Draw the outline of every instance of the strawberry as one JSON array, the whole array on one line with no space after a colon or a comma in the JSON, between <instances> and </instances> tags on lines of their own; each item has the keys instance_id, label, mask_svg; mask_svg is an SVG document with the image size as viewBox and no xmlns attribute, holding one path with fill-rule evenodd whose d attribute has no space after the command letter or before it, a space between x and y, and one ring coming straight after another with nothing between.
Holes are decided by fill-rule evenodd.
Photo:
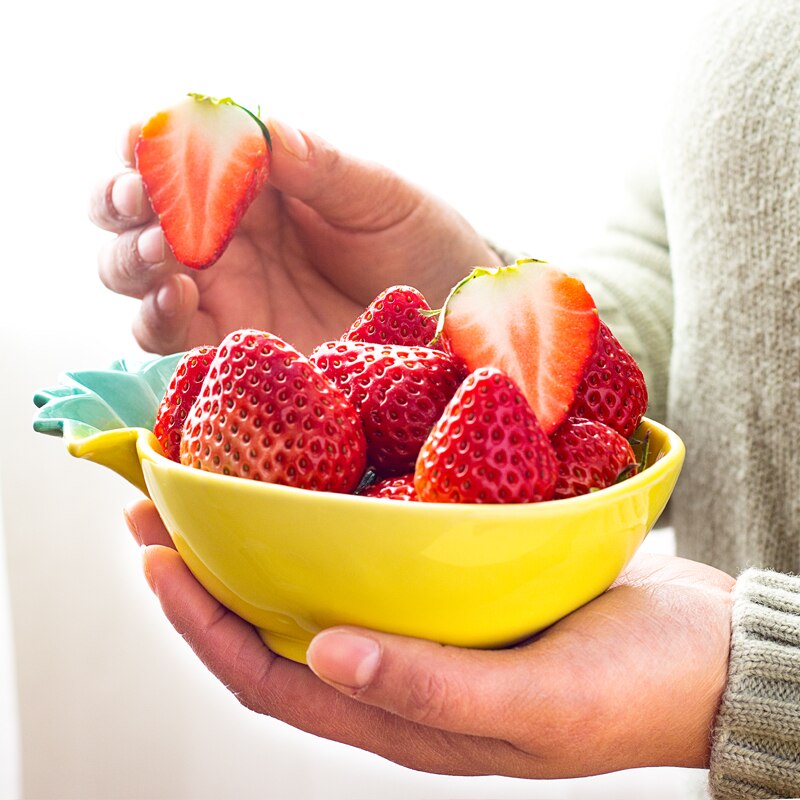
<instances>
[{"instance_id":1,"label":"strawberry","mask_svg":"<svg viewBox=\"0 0 800 800\"><path fill-rule=\"evenodd\" d=\"M638 463L629 442L616 431L599 421L576 418L568 418L550 438L558 460L558 478L553 499L561 499L583 494L610 486L623 477L628 477L638 472Z\"/></svg>"},{"instance_id":2,"label":"strawberry","mask_svg":"<svg viewBox=\"0 0 800 800\"><path fill-rule=\"evenodd\" d=\"M244 329L229 334L221 343L185 425L180 451L181 463L209 471L304 488L336 492L350 492L356 487L365 468L366 444L362 425L354 408L344 396L307 358L277 336L265 332Z\"/></svg>"},{"instance_id":3,"label":"strawberry","mask_svg":"<svg viewBox=\"0 0 800 800\"><path fill-rule=\"evenodd\" d=\"M565 418L575 399L575 394L595 349L599 319L593 300L580 281L543 262L524 260L510 266L498 268L478 268L453 288L440 315L437 332L446 351L460 358L471 371L481 367L496 367L509 376L517 385L527 399L545 433L551 434Z\"/></svg>"},{"instance_id":4,"label":"strawberry","mask_svg":"<svg viewBox=\"0 0 800 800\"><path fill-rule=\"evenodd\" d=\"M348 341L356 341L380 344L390 344L408 346L428 346L436 333L436 321L433 316L420 312L431 312L430 307L421 293L412 286L392 286L379 294L353 324L342 339Z\"/></svg>"},{"instance_id":5,"label":"strawberry","mask_svg":"<svg viewBox=\"0 0 800 800\"><path fill-rule=\"evenodd\" d=\"M174 373L158 409L153 431L168 458L180 462L180 445L184 423L200 390L212 360L216 354L216 346L201 346L192 349L183 356L176 366Z\"/></svg>"},{"instance_id":6,"label":"strawberry","mask_svg":"<svg viewBox=\"0 0 800 800\"><path fill-rule=\"evenodd\" d=\"M513 381L499 370L491 367L477 369L467 378L453 397L420 450L415 471L415 486L419 499L426 502L486 503L526 503L547 500L552 497L557 477L557 462L553 448L523 394Z\"/></svg>"},{"instance_id":7,"label":"strawberry","mask_svg":"<svg viewBox=\"0 0 800 800\"><path fill-rule=\"evenodd\" d=\"M414 485L414 474L410 473L399 477L388 478L373 484L362 491L360 496L403 501L417 501L418 499Z\"/></svg>"},{"instance_id":8,"label":"strawberry","mask_svg":"<svg viewBox=\"0 0 800 800\"><path fill-rule=\"evenodd\" d=\"M269 173L271 145L269 133L260 119L228 98L219 100L191 93L183 102L154 116L144 124L135 146L135 160L152 206L159 218L165 238L178 261L187 266L200 269L210 266L221 256L242 216L265 183Z\"/></svg>"},{"instance_id":9,"label":"strawberry","mask_svg":"<svg viewBox=\"0 0 800 800\"><path fill-rule=\"evenodd\" d=\"M630 438L644 416L648 402L648 395L643 374L633 358L622 346L605 323L601 320L594 353L578 387L574 403L569 412L569 416L599 420L618 432L626 439Z\"/></svg>"},{"instance_id":10,"label":"strawberry","mask_svg":"<svg viewBox=\"0 0 800 800\"><path fill-rule=\"evenodd\" d=\"M375 468L380 478L412 472L421 445L461 382L463 375L456 363L444 352L427 348L340 341L322 343L311 355L311 361L332 381L338 386L359 412L364 426L368 449L368 463Z\"/></svg>"}]
</instances>

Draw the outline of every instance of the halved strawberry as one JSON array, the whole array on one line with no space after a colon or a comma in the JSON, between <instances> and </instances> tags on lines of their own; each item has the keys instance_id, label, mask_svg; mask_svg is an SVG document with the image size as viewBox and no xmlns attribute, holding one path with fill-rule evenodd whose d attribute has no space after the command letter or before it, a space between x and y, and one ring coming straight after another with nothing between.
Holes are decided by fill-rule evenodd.
<instances>
[{"instance_id":1,"label":"halved strawberry","mask_svg":"<svg viewBox=\"0 0 800 800\"><path fill-rule=\"evenodd\" d=\"M180 452L182 464L209 471L314 490L349 493L357 486L365 468L366 444L362 424L355 409L343 395L307 358L277 336L261 331L245 329L231 332L221 343L184 427Z\"/></svg>"},{"instance_id":2,"label":"halved strawberry","mask_svg":"<svg viewBox=\"0 0 800 800\"><path fill-rule=\"evenodd\" d=\"M183 102L154 116L145 123L135 146L135 160L152 206L159 218L165 237L178 261L187 266L200 269L210 266L221 256L242 216L267 180L270 162L270 137L265 125L253 114L228 98L218 99L191 93Z\"/></svg>"},{"instance_id":3,"label":"halved strawberry","mask_svg":"<svg viewBox=\"0 0 800 800\"><path fill-rule=\"evenodd\" d=\"M429 314L421 313L432 311L422 294L415 288L403 285L388 288L379 294L353 324L342 339L348 341L356 341L380 344L390 344L408 346L428 346L436 334L437 320Z\"/></svg>"},{"instance_id":4,"label":"halved strawberry","mask_svg":"<svg viewBox=\"0 0 800 800\"><path fill-rule=\"evenodd\" d=\"M175 371L157 411L153 432L168 457L175 461L180 461L180 445L184 423L199 392L212 360L216 354L216 346L201 346L192 349L183 356L176 366Z\"/></svg>"},{"instance_id":5,"label":"halved strawberry","mask_svg":"<svg viewBox=\"0 0 800 800\"><path fill-rule=\"evenodd\" d=\"M610 486L622 477L629 477L638 471L638 464L631 445L616 431L599 421L576 418L569 418L555 431L550 440L558 460L558 477L553 499L561 499L583 494Z\"/></svg>"},{"instance_id":6,"label":"halved strawberry","mask_svg":"<svg viewBox=\"0 0 800 800\"><path fill-rule=\"evenodd\" d=\"M469 376L454 395L422 447L416 464L414 483L419 499L424 502L485 503L528 503L552 498L557 476L557 461L552 447L524 396L510 378L495 368L480 368Z\"/></svg>"},{"instance_id":7,"label":"halved strawberry","mask_svg":"<svg viewBox=\"0 0 800 800\"><path fill-rule=\"evenodd\" d=\"M568 416L599 420L618 432L626 439L630 438L643 418L648 404L648 394L642 371L631 355L626 351L605 323L601 321L598 333L596 348L577 390L574 403Z\"/></svg>"},{"instance_id":8,"label":"halved strawberry","mask_svg":"<svg viewBox=\"0 0 800 800\"><path fill-rule=\"evenodd\" d=\"M414 474L410 473L399 477L388 478L373 484L368 487L361 492L361 496L384 499L403 501L418 501L418 499L414 485Z\"/></svg>"},{"instance_id":9,"label":"halved strawberry","mask_svg":"<svg viewBox=\"0 0 800 800\"><path fill-rule=\"evenodd\" d=\"M520 260L514 265L498 268L477 268L451 291L439 319L438 332L447 351L463 360L470 370L494 366L509 376L525 395L545 433L550 434L566 417L596 345L599 319L595 304L582 282L545 263L533 260Z\"/></svg>"}]
</instances>

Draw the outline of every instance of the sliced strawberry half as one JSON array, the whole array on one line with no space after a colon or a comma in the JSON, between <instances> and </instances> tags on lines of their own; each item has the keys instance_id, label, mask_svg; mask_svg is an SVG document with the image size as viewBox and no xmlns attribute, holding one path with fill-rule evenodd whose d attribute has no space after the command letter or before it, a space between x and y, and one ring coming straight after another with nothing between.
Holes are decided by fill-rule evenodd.
<instances>
[{"instance_id":1,"label":"sliced strawberry half","mask_svg":"<svg viewBox=\"0 0 800 800\"><path fill-rule=\"evenodd\" d=\"M267 180L270 162L270 137L265 125L253 114L228 98L218 99L190 93L189 98L169 109L158 113L145 123L135 146L135 160L152 206L158 216L166 239L178 261L187 266L199 269L208 267L220 257L230 240L242 216Z\"/></svg>"},{"instance_id":2,"label":"sliced strawberry half","mask_svg":"<svg viewBox=\"0 0 800 800\"><path fill-rule=\"evenodd\" d=\"M463 361L470 370L493 366L510 377L518 386L530 404L543 429L549 436L565 418L574 401L577 389L595 349L599 325L599 317L593 300L581 281L545 263L532 260L519 260L515 265L498 268L477 268L451 291L439 319L438 334L446 350Z\"/></svg>"}]
</instances>

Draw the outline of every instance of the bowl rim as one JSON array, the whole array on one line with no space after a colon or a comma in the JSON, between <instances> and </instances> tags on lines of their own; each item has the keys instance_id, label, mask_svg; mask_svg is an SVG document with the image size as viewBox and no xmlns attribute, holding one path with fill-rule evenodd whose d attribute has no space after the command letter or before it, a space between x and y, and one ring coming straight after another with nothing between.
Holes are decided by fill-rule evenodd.
<instances>
[{"instance_id":1,"label":"bowl rim","mask_svg":"<svg viewBox=\"0 0 800 800\"><path fill-rule=\"evenodd\" d=\"M540 513L551 513L555 509L580 508L584 505L597 503L599 499L610 502L619 497L633 493L647 485L657 481L681 465L685 454L685 445L676 433L664 425L645 417L641 422L661 434L666 445L652 463L641 472L611 486L590 493L569 498L548 500L535 503L473 503L407 502L393 501L393 507L406 509L409 514L435 509L470 509L470 513L514 514L524 510L527 514L538 508ZM165 455L152 431L141 427L133 430L138 431L137 450L141 462L150 461L160 468L188 476L193 480L240 487L235 491L270 493L288 498L293 496L311 503L371 503L378 499L355 494L319 491L255 480L198 469L173 461ZM93 439L111 433L120 433L123 429L98 433L88 438Z\"/></svg>"}]
</instances>

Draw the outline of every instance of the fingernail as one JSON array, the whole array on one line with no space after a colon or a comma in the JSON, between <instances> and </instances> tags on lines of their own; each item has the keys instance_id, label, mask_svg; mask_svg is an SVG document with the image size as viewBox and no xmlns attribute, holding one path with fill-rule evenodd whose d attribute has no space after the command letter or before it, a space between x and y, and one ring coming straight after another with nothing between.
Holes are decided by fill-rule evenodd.
<instances>
[{"instance_id":1,"label":"fingernail","mask_svg":"<svg viewBox=\"0 0 800 800\"><path fill-rule=\"evenodd\" d=\"M123 509L123 515L127 526L129 530L138 544L142 546L142 542L135 525L133 521L127 508Z\"/></svg>"},{"instance_id":2,"label":"fingernail","mask_svg":"<svg viewBox=\"0 0 800 800\"><path fill-rule=\"evenodd\" d=\"M381 654L378 642L371 638L347 632L334 630L321 633L312 640L307 652L308 665L318 677L328 682L355 689L365 688L373 679L378 669Z\"/></svg>"},{"instance_id":3,"label":"fingernail","mask_svg":"<svg viewBox=\"0 0 800 800\"><path fill-rule=\"evenodd\" d=\"M309 150L308 142L300 131L293 127L281 121L271 119L268 126L271 133L274 133L279 138L282 145L291 155L302 161L308 160Z\"/></svg>"},{"instance_id":4,"label":"fingernail","mask_svg":"<svg viewBox=\"0 0 800 800\"><path fill-rule=\"evenodd\" d=\"M141 178L135 173L130 172L122 174L115 179L111 192L111 200L115 211L120 217L135 218L141 215L144 205L144 192Z\"/></svg>"},{"instance_id":5,"label":"fingernail","mask_svg":"<svg viewBox=\"0 0 800 800\"><path fill-rule=\"evenodd\" d=\"M165 258L165 241L160 226L156 225L148 228L139 235L137 242L137 248L140 259L145 264L157 264L163 262Z\"/></svg>"},{"instance_id":6,"label":"fingernail","mask_svg":"<svg viewBox=\"0 0 800 800\"><path fill-rule=\"evenodd\" d=\"M182 289L179 282L173 278L166 281L159 289L156 295L155 301L158 311L165 316L173 316L179 310L182 300Z\"/></svg>"}]
</instances>

